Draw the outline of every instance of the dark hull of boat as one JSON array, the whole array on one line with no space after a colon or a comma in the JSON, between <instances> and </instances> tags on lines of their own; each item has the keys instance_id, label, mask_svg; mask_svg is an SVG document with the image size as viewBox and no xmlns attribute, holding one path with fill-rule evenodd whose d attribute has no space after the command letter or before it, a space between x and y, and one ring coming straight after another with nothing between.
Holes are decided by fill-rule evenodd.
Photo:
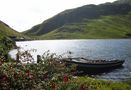
<instances>
[{"instance_id":1,"label":"dark hull of boat","mask_svg":"<svg viewBox=\"0 0 131 90\"><path fill-rule=\"evenodd\" d=\"M66 61L67 66L68 65L72 65L75 64L77 66L77 70L79 71L83 71L87 73L99 73L111 70L117 68L122 67L122 65L124 62L124 60L117 60L113 61L106 61L108 62L104 61L106 62L96 63L86 63L80 62L70 61Z\"/></svg>"}]
</instances>

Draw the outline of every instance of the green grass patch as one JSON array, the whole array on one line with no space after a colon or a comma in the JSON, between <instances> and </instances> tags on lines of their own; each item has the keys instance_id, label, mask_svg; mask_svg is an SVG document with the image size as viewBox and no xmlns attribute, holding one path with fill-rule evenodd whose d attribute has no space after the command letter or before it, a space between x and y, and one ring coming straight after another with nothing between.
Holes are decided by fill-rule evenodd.
<instances>
[{"instance_id":1,"label":"green grass patch","mask_svg":"<svg viewBox=\"0 0 131 90\"><path fill-rule=\"evenodd\" d=\"M88 90L131 90L131 85L127 84L128 83L118 82L107 81L97 80L92 78L86 77L78 77L77 80L78 78L78 82L81 86L81 83L85 84L88 88Z\"/></svg>"}]
</instances>

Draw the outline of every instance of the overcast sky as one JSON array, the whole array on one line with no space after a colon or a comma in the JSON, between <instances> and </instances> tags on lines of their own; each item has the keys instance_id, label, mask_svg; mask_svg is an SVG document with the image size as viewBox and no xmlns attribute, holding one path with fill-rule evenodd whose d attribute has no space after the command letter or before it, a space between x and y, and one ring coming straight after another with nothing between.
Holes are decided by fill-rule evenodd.
<instances>
[{"instance_id":1,"label":"overcast sky","mask_svg":"<svg viewBox=\"0 0 131 90\"><path fill-rule=\"evenodd\" d=\"M40 23L49 18L55 15L64 10L78 7L89 4L98 4L108 2L112 2L116 0L0 0L0 20L6 23L14 29L20 32L28 29L35 25Z\"/></svg>"}]
</instances>

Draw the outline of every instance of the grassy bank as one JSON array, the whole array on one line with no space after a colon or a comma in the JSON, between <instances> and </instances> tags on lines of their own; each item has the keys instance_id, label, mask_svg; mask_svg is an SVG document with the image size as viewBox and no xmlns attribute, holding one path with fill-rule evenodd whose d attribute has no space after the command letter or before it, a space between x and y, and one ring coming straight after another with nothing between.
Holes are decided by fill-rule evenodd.
<instances>
[{"instance_id":1,"label":"grassy bank","mask_svg":"<svg viewBox=\"0 0 131 90\"><path fill-rule=\"evenodd\" d=\"M78 82L79 84L83 83L84 85L88 87L88 89L86 90L131 90L131 86L128 82L128 84L123 82L117 82L107 81L97 80L87 77L78 77Z\"/></svg>"}]
</instances>

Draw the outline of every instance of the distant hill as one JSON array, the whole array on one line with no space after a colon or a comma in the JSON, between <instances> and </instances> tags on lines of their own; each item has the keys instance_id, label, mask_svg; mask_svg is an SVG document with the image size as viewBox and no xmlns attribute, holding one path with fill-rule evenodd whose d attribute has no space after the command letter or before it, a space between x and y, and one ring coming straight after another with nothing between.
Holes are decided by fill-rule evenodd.
<instances>
[{"instance_id":1,"label":"distant hill","mask_svg":"<svg viewBox=\"0 0 131 90\"><path fill-rule=\"evenodd\" d=\"M11 37L22 38L20 37L28 38L28 37L18 32L13 29L8 25L5 23L1 21L0 22L0 37L4 37L3 36L7 37Z\"/></svg>"},{"instance_id":2,"label":"distant hill","mask_svg":"<svg viewBox=\"0 0 131 90\"><path fill-rule=\"evenodd\" d=\"M107 16L101 16L101 18L97 19L93 19L89 21L89 20L78 23L75 23L63 25L63 26L48 33L41 36L41 39L70 39L79 39L92 38L90 39L99 38L131 38L131 13L130 13L126 15Z\"/></svg>"},{"instance_id":3,"label":"distant hill","mask_svg":"<svg viewBox=\"0 0 131 90\"><path fill-rule=\"evenodd\" d=\"M118 0L114 2L118 4L129 3L127 4L131 3L131 0Z\"/></svg>"},{"instance_id":4,"label":"distant hill","mask_svg":"<svg viewBox=\"0 0 131 90\"><path fill-rule=\"evenodd\" d=\"M19 36L22 35L18 32L14 30L8 25L1 21L0 22L0 33L1 35L12 36Z\"/></svg>"},{"instance_id":5,"label":"distant hill","mask_svg":"<svg viewBox=\"0 0 131 90\"><path fill-rule=\"evenodd\" d=\"M130 38L131 31L130 28L131 28L129 24L131 24L130 22L131 20L130 16L131 14L129 12L131 11L131 7L130 0L119 0L113 3L108 3L97 5L87 5L73 9L68 10L64 11L49 19L40 24L33 27L31 29L24 32L23 33L28 35L41 36L41 39L63 39L70 38L68 39L81 38Z\"/></svg>"}]
</instances>

